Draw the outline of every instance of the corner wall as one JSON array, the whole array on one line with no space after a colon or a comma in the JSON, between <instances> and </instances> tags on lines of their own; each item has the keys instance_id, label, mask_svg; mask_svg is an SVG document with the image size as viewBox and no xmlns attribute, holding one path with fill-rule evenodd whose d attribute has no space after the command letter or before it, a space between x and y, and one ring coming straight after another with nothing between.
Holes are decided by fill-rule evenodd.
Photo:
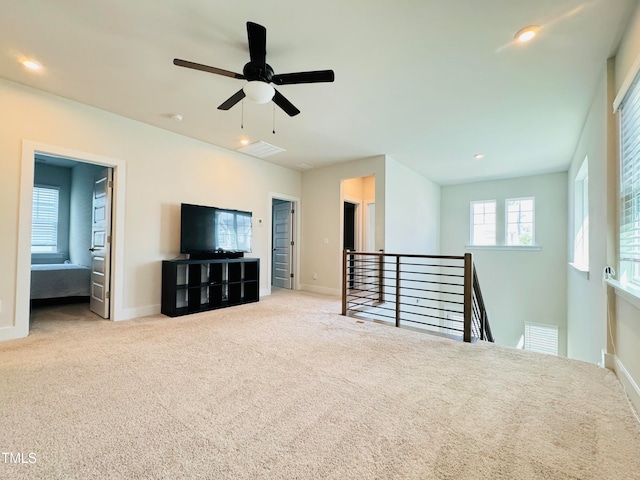
<instances>
[{"instance_id":1,"label":"corner wall","mask_svg":"<svg viewBox=\"0 0 640 480\"><path fill-rule=\"evenodd\" d=\"M390 253L440 255L440 212L441 204L440 200L441 190L440 186L406 166L387 156L386 160L386 194L385 217L385 251Z\"/></svg>"},{"instance_id":2,"label":"corner wall","mask_svg":"<svg viewBox=\"0 0 640 480\"><path fill-rule=\"evenodd\" d=\"M385 249L389 253L439 254L440 202L440 187L420 174L387 156L379 156L321 168L304 172L302 178L304 205L302 220L303 235L302 283L304 289L337 295L341 293L342 257L342 201L346 193L342 187L344 180L375 175L375 250ZM359 187L365 197L371 198L369 182L365 182ZM348 182L347 189L354 189L355 182Z\"/></svg>"},{"instance_id":3,"label":"corner wall","mask_svg":"<svg viewBox=\"0 0 640 480\"><path fill-rule=\"evenodd\" d=\"M375 249L384 249L385 215L385 156L377 156L305 171L302 175L303 208L301 212L301 255L301 288L321 293L339 295L341 286L342 242L342 202L344 195L342 188L342 180L375 175L375 200L376 204L375 219Z\"/></svg>"},{"instance_id":4,"label":"corner wall","mask_svg":"<svg viewBox=\"0 0 640 480\"><path fill-rule=\"evenodd\" d=\"M607 109L608 130L609 134L607 145L608 155L609 189L607 195L607 201L613 218L608 222L615 225L615 233L603 227L613 245L608 248L608 252L617 251L618 206L619 202L617 170L618 162L617 147L618 143L617 120L611 113L611 105L614 98L620 95L622 90L640 70L640 3L638 3L623 37L613 65L609 64L609 93ZM609 291L610 315L610 343L608 353L615 356L614 367L636 408L640 410L640 307L640 298L636 297L633 301L621 294L616 294L610 287Z\"/></svg>"},{"instance_id":5,"label":"corner wall","mask_svg":"<svg viewBox=\"0 0 640 480\"><path fill-rule=\"evenodd\" d=\"M524 333L524 322L556 325L559 329L559 355L566 355L566 265L567 261L566 240L566 172L531 176L442 187L441 240L441 254L446 255L460 255L472 252L493 333L497 343L513 347L518 345ZM470 240L470 201L496 199L497 211L497 244L504 244L504 207L506 198L535 196L535 242L542 247L540 251L512 249L466 248Z\"/></svg>"},{"instance_id":6,"label":"corner wall","mask_svg":"<svg viewBox=\"0 0 640 480\"><path fill-rule=\"evenodd\" d=\"M281 167L154 127L4 80L0 80L0 103L3 107L0 122L0 212L3 220L0 224L0 269L3 273L3 280L0 284L0 339L14 338L28 331L28 308L18 309L16 303L18 268L17 258L22 157L22 145L24 140L117 159L126 163L126 206L124 224L124 244L119 246L123 250L124 266L121 305L127 310L129 318L159 311L161 292L161 261L179 255L179 207L181 202L227 207L253 211L254 218L270 218L271 204L270 193L275 192L297 197L301 197L301 173ZM259 257L264 265L270 260L270 232L263 226L254 225L254 257ZM261 268L261 285L267 285L266 268ZM17 318L16 311L26 311L26 317Z\"/></svg>"}]
</instances>

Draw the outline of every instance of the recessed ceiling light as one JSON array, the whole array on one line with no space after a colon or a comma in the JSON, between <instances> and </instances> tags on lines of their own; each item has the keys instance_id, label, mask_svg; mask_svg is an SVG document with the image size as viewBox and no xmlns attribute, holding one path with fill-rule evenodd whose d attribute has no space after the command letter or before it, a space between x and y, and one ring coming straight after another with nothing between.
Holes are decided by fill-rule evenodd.
<instances>
[{"instance_id":1,"label":"recessed ceiling light","mask_svg":"<svg viewBox=\"0 0 640 480\"><path fill-rule=\"evenodd\" d=\"M183 116L181 114L177 114L171 114L170 117L173 120L177 122L181 122L183 120Z\"/></svg>"},{"instance_id":2,"label":"recessed ceiling light","mask_svg":"<svg viewBox=\"0 0 640 480\"><path fill-rule=\"evenodd\" d=\"M479 153L475 154L474 154L473 158L479 160L484 158L485 156L485 154Z\"/></svg>"},{"instance_id":3,"label":"recessed ceiling light","mask_svg":"<svg viewBox=\"0 0 640 480\"><path fill-rule=\"evenodd\" d=\"M524 43L528 42L534 38L537 34L541 27L534 25L530 26L527 26L516 33L515 38L518 42Z\"/></svg>"},{"instance_id":4,"label":"recessed ceiling light","mask_svg":"<svg viewBox=\"0 0 640 480\"><path fill-rule=\"evenodd\" d=\"M31 60L23 60L21 63L26 67L31 70L38 70L42 69L42 65L39 63L35 61Z\"/></svg>"},{"instance_id":5,"label":"recessed ceiling light","mask_svg":"<svg viewBox=\"0 0 640 480\"><path fill-rule=\"evenodd\" d=\"M249 140L247 139L241 139L240 142L242 145L247 145L249 144Z\"/></svg>"}]
</instances>

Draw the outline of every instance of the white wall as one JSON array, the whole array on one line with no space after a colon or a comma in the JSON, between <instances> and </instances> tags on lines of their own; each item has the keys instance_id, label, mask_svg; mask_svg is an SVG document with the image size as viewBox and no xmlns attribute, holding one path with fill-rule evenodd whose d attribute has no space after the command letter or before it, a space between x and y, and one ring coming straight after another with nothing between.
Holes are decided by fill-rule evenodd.
<instances>
[{"instance_id":1,"label":"white wall","mask_svg":"<svg viewBox=\"0 0 640 480\"><path fill-rule=\"evenodd\" d=\"M510 346L517 346L524 332L524 322L551 324L559 327L559 353L566 356L566 304L567 222L566 218L567 200L566 172L441 187L441 255L461 255L470 251L476 266L493 333L497 343ZM497 199L498 222L504 222L504 206L506 198L535 196L535 234L536 244L542 247L541 251L466 249L470 236L470 201ZM497 238L498 242L504 244L504 239Z\"/></svg>"},{"instance_id":2,"label":"white wall","mask_svg":"<svg viewBox=\"0 0 640 480\"><path fill-rule=\"evenodd\" d=\"M589 218L590 229L589 276L568 267L567 301L568 323L568 356L595 363L602 361L602 350L606 351L614 359L605 358L607 365L615 369L636 406L640 408L640 391L637 386L640 381L640 310L622 296L616 294L613 288L604 286L602 279L604 266L611 265L617 269L617 249L619 189L617 116L613 114L614 100L628 84L640 64L640 3L631 18L615 58L602 65L602 76L594 95L568 174L569 207L568 212L570 226L573 220L574 177L586 155L589 160ZM570 230L568 240L568 246L572 254L573 234Z\"/></svg>"},{"instance_id":3,"label":"white wall","mask_svg":"<svg viewBox=\"0 0 640 480\"><path fill-rule=\"evenodd\" d=\"M341 286L342 242L342 202L345 194L343 190L343 180L375 175L376 223L376 249L384 249L385 213L385 156L378 156L306 171L302 175L303 206L301 218L302 233L301 238L302 251L301 260L301 285L303 289L332 294L339 294Z\"/></svg>"},{"instance_id":4,"label":"white wall","mask_svg":"<svg viewBox=\"0 0 640 480\"><path fill-rule=\"evenodd\" d=\"M23 331L28 318L16 318L18 227L22 160L21 155L22 141L27 140L121 160L126 163L126 206L124 226L124 292L121 304L130 313L159 311L161 280L161 260L175 257L179 252L179 206L181 202L221 206L253 211L254 218L268 218L271 210L270 192L301 197L301 173L226 150L10 82L0 79L0 103L3 107L0 122L0 163L3 173L0 179L0 269L3 273L3 280L0 284L0 338L12 338L12 329ZM262 260L261 285L267 287L266 268L270 253L270 233L263 227L254 225L254 256Z\"/></svg>"},{"instance_id":5,"label":"white wall","mask_svg":"<svg viewBox=\"0 0 640 480\"><path fill-rule=\"evenodd\" d=\"M440 249L440 186L388 156L386 156L386 193L385 216L385 250L389 253L416 254L424 254L439 255Z\"/></svg>"},{"instance_id":6,"label":"white wall","mask_svg":"<svg viewBox=\"0 0 640 480\"><path fill-rule=\"evenodd\" d=\"M640 408L640 311L635 305L640 304L640 298L631 303L623 294L616 294L612 288L605 290L602 284L602 267L607 264L616 267L617 247L619 191L618 180L618 145L617 116L612 115L612 105L615 98L619 98L637 73L640 66L640 2L631 17L614 60L608 62L606 75L600 83L584 129L579 148L588 148L601 152L598 156L590 160L590 185L591 181L591 168L597 169L601 176L590 190L590 202L599 206L591 223L591 241L599 245L590 256L593 263L592 276L587 283L584 278L573 278L569 301L570 311L585 310L570 320L577 326L571 330L572 355L594 361L600 360L600 350L606 347L608 354L615 358L611 362L636 407ZM582 341L580 329L581 325L596 326L594 335L598 340L597 344ZM584 303L596 303L598 307L587 311L580 306ZM607 300L610 306L606 310Z\"/></svg>"},{"instance_id":7,"label":"white wall","mask_svg":"<svg viewBox=\"0 0 640 480\"><path fill-rule=\"evenodd\" d=\"M601 361L601 350L606 348L606 296L601 273L607 264L606 229L607 181L607 94L605 70L603 65L602 75L597 87L583 130L568 172L568 243L569 261L573 261L575 179L584 159L588 156L589 181L589 275L583 273L566 264L567 274L567 352L569 357L596 363Z\"/></svg>"}]
</instances>

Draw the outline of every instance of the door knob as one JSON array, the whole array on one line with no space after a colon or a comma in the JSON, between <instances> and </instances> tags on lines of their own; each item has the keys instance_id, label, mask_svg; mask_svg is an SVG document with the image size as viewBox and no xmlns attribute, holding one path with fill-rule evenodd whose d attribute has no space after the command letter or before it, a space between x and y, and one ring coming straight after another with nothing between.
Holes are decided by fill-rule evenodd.
<instances>
[{"instance_id":1,"label":"door knob","mask_svg":"<svg viewBox=\"0 0 640 480\"><path fill-rule=\"evenodd\" d=\"M94 252L96 249L92 247L90 248L89 249L90 252Z\"/></svg>"}]
</instances>

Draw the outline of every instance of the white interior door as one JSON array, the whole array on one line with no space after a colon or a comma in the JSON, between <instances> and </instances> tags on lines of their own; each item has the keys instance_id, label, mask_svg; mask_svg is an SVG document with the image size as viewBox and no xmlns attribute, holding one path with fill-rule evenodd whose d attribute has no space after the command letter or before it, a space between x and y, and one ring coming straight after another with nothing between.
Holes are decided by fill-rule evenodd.
<instances>
[{"instance_id":1,"label":"white interior door","mask_svg":"<svg viewBox=\"0 0 640 480\"><path fill-rule=\"evenodd\" d=\"M272 223L273 227L272 238L273 245L272 258L272 285L283 288L292 289L292 231L292 221L293 217L292 210L292 202L279 201L273 204L272 211Z\"/></svg>"},{"instance_id":2,"label":"white interior door","mask_svg":"<svg viewBox=\"0 0 640 480\"><path fill-rule=\"evenodd\" d=\"M109 318L110 276L111 232L112 173L112 168L106 168L94 178L92 218L92 233L90 253L92 258L91 265L91 283L90 310L103 318Z\"/></svg>"}]
</instances>

